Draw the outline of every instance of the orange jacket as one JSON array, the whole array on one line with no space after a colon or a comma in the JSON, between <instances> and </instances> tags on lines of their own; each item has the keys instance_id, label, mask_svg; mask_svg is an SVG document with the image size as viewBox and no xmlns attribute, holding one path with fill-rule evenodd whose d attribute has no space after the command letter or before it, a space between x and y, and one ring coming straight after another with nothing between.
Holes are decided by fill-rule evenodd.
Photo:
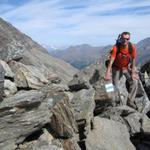
<instances>
[{"instance_id":1,"label":"orange jacket","mask_svg":"<svg viewBox=\"0 0 150 150\"><path fill-rule=\"evenodd\" d=\"M113 46L111 54L111 58L115 58L114 59L113 67L117 69L118 70L127 69L128 67L128 63L129 65L130 60L136 58L136 48L134 44L132 44L132 51L130 54L128 46L128 44L125 48L120 46L120 48L116 48L118 47L115 45ZM120 50L119 51L119 52L116 51Z\"/></svg>"}]
</instances>

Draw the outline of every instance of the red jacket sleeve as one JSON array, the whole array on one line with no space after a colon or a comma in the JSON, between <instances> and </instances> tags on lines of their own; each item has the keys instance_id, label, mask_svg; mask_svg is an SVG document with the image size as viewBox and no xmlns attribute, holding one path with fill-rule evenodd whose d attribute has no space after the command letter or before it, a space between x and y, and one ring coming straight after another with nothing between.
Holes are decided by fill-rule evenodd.
<instances>
[{"instance_id":1,"label":"red jacket sleeve","mask_svg":"<svg viewBox=\"0 0 150 150\"><path fill-rule=\"evenodd\" d=\"M111 53L111 58L114 58L114 60L116 56L117 48L115 44L112 48Z\"/></svg>"}]
</instances>

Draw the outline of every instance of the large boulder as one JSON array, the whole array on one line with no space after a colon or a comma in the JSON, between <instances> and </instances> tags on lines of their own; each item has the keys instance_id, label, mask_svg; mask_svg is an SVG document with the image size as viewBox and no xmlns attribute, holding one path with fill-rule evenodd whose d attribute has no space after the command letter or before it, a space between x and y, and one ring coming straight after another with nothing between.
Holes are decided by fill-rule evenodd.
<instances>
[{"instance_id":1,"label":"large boulder","mask_svg":"<svg viewBox=\"0 0 150 150\"><path fill-rule=\"evenodd\" d=\"M39 129L45 124L50 121L50 117L52 114L49 110L48 108L47 101L44 101L44 97L45 97L43 93L38 91L26 91L28 92L23 91L25 92L20 92L13 96L4 100L1 104L0 107L1 114L0 121L1 119L0 130L1 135L0 138L0 149L6 149L11 150L15 149L16 144L23 142L27 136Z\"/></svg>"},{"instance_id":2,"label":"large boulder","mask_svg":"<svg viewBox=\"0 0 150 150\"><path fill-rule=\"evenodd\" d=\"M50 125L51 129L52 129L55 136L55 137L60 138L71 138L78 132L73 110L70 106L69 102L68 97L67 97L62 93L58 95L55 92L54 96L56 96L58 101L60 99L62 100L58 102L52 105L54 106L50 108L50 109L53 115L51 116L51 120ZM48 98L49 103L54 101L52 96L49 100Z\"/></svg>"},{"instance_id":3,"label":"large boulder","mask_svg":"<svg viewBox=\"0 0 150 150\"><path fill-rule=\"evenodd\" d=\"M53 86L50 84L49 84L45 86L45 87L41 89L43 93L46 93L47 100L50 112L52 112L51 120L50 124L49 124L52 131L55 137L64 138L70 138L74 136L77 132L77 125L75 119L74 111L72 107L71 106L70 101L68 96L64 91L63 93L63 89L61 90L60 91L61 87L59 89L58 86Z\"/></svg>"},{"instance_id":4,"label":"large boulder","mask_svg":"<svg viewBox=\"0 0 150 150\"><path fill-rule=\"evenodd\" d=\"M15 74L14 78L14 82L15 82L17 87L22 88L38 89L43 86L44 86L44 84L48 83L48 79L46 78L41 70L41 69L31 65L25 65L21 63L13 61L12 60L9 64L12 70Z\"/></svg>"},{"instance_id":5,"label":"large boulder","mask_svg":"<svg viewBox=\"0 0 150 150\"><path fill-rule=\"evenodd\" d=\"M89 89L90 87L90 86L87 81L86 81L81 77L77 76L79 75L74 75L73 79L68 83L68 87L70 88L70 91L78 91L82 89Z\"/></svg>"},{"instance_id":6,"label":"large boulder","mask_svg":"<svg viewBox=\"0 0 150 150\"><path fill-rule=\"evenodd\" d=\"M130 141L130 137L127 129L126 126L118 122L113 121L108 119L103 118L95 117L95 126L94 130L91 131L88 135L86 141L86 149L89 150L113 150L111 149L118 150L135 150L135 148Z\"/></svg>"},{"instance_id":7,"label":"large boulder","mask_svg":"<svg viewBox=\"0 0 150 150\"><path fill-rule=\"evenodd\" d=\"M82 133L86 136L93 127L94 123L94 112L93 114L95 106L94 96L95 92L92 88L88 90L84 89L81 90L77 92L74 92L72 98L70 98L70 102L72 107L73 107L75 114L75 118L78 124L79 130L80 130L82 126L84 132Z\"/></svg>"},{"instance_id":8,"label":"large boulder","mask_svg":"<svg viewBox=\"0 0 150 150\"><path fill-rule=\"evenodd\" d=\"M143 116L144 115L138 112L134 109L124 105L125 106L112 107L108 107L104 112L99 115L100 116L104 118L107 118L123 124L126 125L127 129L131 136L135 135L136 134L141 132L142 126L142 121L146 114Z\"/></svg>"}]
</instances>

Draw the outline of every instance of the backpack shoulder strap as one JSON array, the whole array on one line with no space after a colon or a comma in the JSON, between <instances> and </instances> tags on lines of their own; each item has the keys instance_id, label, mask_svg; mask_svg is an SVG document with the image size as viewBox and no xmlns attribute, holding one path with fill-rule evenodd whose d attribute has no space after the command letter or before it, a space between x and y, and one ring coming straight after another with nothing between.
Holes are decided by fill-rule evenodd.
<instances>
[{"instance_id":1,"label":"backpack shoulder strap","mask_svg":"<svg viewBox=\"0 0 150 150\"><path fill-rule=\"evenodd\" d=\"M132 43L130 42L128 43L129 53L132 54L133 46L132 48Z\"/></svg>"},{"instance_id":2,"label":"backpack shoulder strap","mask_svg":"<svg viewBox=\"0 0 150 150\"><path fill-rule=\"evenodd\" d=\"M120 45L118 44L116 44L116 56L120 51Z\"/></svg>"}]
</instances>

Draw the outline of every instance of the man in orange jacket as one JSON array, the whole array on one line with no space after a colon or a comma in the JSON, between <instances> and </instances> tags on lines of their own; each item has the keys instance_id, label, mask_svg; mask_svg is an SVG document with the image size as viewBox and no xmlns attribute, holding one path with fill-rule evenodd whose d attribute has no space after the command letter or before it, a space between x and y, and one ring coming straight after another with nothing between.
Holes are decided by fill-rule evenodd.
<instances>
[{"instance_id":1,"label":"man in orange jacket","mask_svg":"<svg viewBox=\"0 0 150 150\"><path fill-rule=\"evenodd\" d=\"M129 42L130 38L130 33L128 32L123 32L120 36L116 44L116 45L113 46L111 53L110 61L107 68L105 75L105 80L110 80L111 71L112 71L112 75L113 83L116 88L116 90L119 90L118 83L120 79L122 76L123 75L125 76L130 86L129 90L129 94L127 102L127 105L132 106L130 107L136 108L136 106L134 102L137 91L138 83L138 77L136 71L135 62L136 64L136 48L134 44L132 44ZM129 65L130 63L130 67L129 69ZM130 50L131 49L133 50Z\"/></svg>"}]
</instances>

